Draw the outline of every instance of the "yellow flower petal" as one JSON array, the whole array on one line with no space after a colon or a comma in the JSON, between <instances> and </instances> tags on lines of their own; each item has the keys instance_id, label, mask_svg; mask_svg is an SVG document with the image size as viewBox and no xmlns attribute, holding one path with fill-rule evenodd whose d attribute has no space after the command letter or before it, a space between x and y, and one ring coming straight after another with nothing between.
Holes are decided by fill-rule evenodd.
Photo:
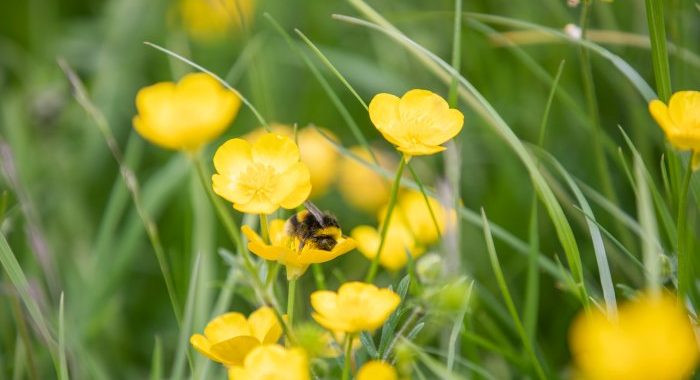
<instances>
[{"instance_id":1,"label":"yellow flower petal","mask_svg":"<svg viewBox=\"0 0 700 380\"><path fill-rule=\"evenodd\" d=\"M399 113L399 105L400 99L392 94L381 93L374 96L369 105L368 110L371 121L389 142L395 145L403 145L405 142L394 136L402 136L402 124Z\"/></svg>"},{"instance_id":2,"label":"yellow flower petal","mask_svg":"<svg viewBox=\"0 0 700 380\"><path fill-rule=\"evenodd\" d=\"M235 178L243 172L252 161L252 151L250 142L238 138L228 140L217 149L214 155L213 160L214 166L217 172L223 176L230 178Z\"/></svg>"},{"instance_id":3,"label":"yellow flower petal","mask_svg":"<svg viewBox=\"0 0 700 380\"><path fill-rule=\"evenodd\" d=\"M256 348L245 358L244 365L231 367L228 374L230 380L309 380L309 376L308 359L304 351L299 348L286 349L278 345L264 345Z\"/></svg>"},{"instance_id":4,"label":"yellow flower petal","mask_svg":"<svg viewBox=\"0 0 700 380\"><path fill-rule=\"evenodd\" d=\"M271 166L279 173L285 172L291 166L299 162L300 158L299 149L292 139L285 136L272 133L267 133L259 138L252 146L252 155L255 162Z\"/></svg>"},{"instance_id":5,"label":"yellow flower petal","mask_svg":"<svg viewBox=\"0 0 700 380\"><path fill-rule=\"evenodd\" d=\"M312 189L311 184L310 173L307 165L300 162L293 165L284 173L282 175L280 182L289 186L285 190L281 190L279 194L287 194L284 198L280 200L280 206L287 209L292 209L301 205L309 196Z\"/></svg>"},{"instance_id":6,"label":"yellow flower petal","mask_svg":"<svg viewBox=\"0 0 700 380\"><path fill-rule=\"evenodd\" d=\"M195 334L190 337L190 342L193 347L198 351L212 360L219 362L223 362L223 360L211 351L211 342L204 336L200 334Z\"/></svg>"},{"instance_id":7,"label":"yellow flower petal","mask_svg":"<svg viewBox=\"0 0 700 380\"><path fill-rule=\"evenodd\" d=\"M658 296L645 295L620 307L617 320L610 320L604 314L597 312L582 314L572 325L570 336L571 351L578 368L586 379L647 380L672 380L688 378L698 363L700 356L695 335L687 313L673 295L663 294Z\"/></svg>"},{"instance_id":8,"label":"yellow flower petal","mask_svg":"<svg viewBox=\"0 0 700 380\"><path fill-rule=\"evenodd\" d=\"M237 365L243 362L247 355L256 347L260 345L260 341L251 336L238 336L212 344L210 348L212 353L221 359L222 363L229 365Z\"/></svg>"},{"instance_id":9,"label":"yellow flower petal","mask_svg":"<svg viewBox=\"0 0 700 380\"><path fill-rule=\"evenodd\" d=\"M319 324L331 330L352 333L376 329L382 325L400 304L400 297L392 291L387 289L379 289L371 284L356 282L350 282L342 285L337 293L328 291L318 291L311 294L311 302L314 312L312 316Z\"/></svg>"},{"instance_id":10,"label":"yellow flower petal","mask_svg":"<svg viewBox=\"0 0 700 380\"><path fill-rule=\"evenodd\" d=\"M682 150L687 150L700 151L700 92L694 91L681 91L674 94L671 98L668 106L659 100L652 100L649 104L649 110L654 119L664 131L669 142L675 147Z\"/></svg>"},{"instance_id":11,"label":"yellow flower petal","mask_svg":"<svg viewBox=\"0 0 700 380\"><path fill-rule=\"evenodd\" d=\"M282 335L282 328L277 319L273 310L269 307L261 307L249 316L248 321L254 336L263 344L269 344L276 343Z\"/></svg>"},{"instance_id":12,"label":"yellow flower petal","mask_svg":"<svg viewBox=\"0 0 700 380\"><path fill-rule=\"evenodd\" d=\"M204 334L211 342L217 342L237 336L242 335L252 335L245 316L237 312L231 312L222 315L209 322L205 328Z\"/></svg>"},{"instance_id":13,"label":"yellow flower petal","mask_svg":"<svg viewBox=\"0 0 700 380\"><path fill-rule=\"evenodd\" d=\"M357 374L356 380L398 380L398 375L394 367L387 363L383 361L376 360L372 360L364 364L360 369Z\"/></svg>"}]
</instances>

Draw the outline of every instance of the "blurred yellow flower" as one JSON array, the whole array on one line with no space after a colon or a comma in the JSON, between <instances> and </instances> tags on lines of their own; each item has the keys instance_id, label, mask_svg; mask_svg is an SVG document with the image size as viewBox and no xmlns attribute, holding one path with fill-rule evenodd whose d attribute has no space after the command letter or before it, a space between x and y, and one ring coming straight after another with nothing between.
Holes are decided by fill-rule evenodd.
<instances>
[{"instance_id":1,"label":"blurred yellow flower","mask_svg":"<svg viewBox=\"0 0 700 380\"><path fill-rule=\"evenodd\" d=\"M437 199L428 196L429 209L425 199L422 193L410 190L400 194L397 206L391 218L400 218L411 232L416 240L419 244L428 245L437 241L440 235L444 233L447 225L454 226L456 219L456 213L454 209L447 210ZM386 213L386 206L379 215L380 222L384 220L384 216ZM437 230L430 212L431 209L437 223ZM396 221L392 220L392 224Z\"/></svg>"},{"instance_id":2,"label":"blurred yellow flower","mask_svg":"<svg viewBox=\"0 0 700 380\"><path fill-rule=\"evenodd\" d=\"M681 91L673 94L670 99L668 106L658 99L652 100L649 104L649 110L652 116L663 130L670 143L675 147L682 150L690 150L696 153L700 153L700 92L696 91ZM694 157L694 167L699 163L697 157Z\"/></svg>"},{"instance_id":3,"label":"blurred yellow flower","mask_svg":"<svg viewBox=\"0 0 700 380\"><path fill-rule=\"evenodd\" d=\"M356 380L397 380L398 376L397 372L394 367L386 362L378 360L372 360L364 364L360 369L357 374Z\"/></svg>"},{"instance_id":4,"label":"blurred yellow flower","mask_svg":"<svg viewBox=\"0 0 700 380\"><path fill-rule=\"evenodd\" d=\"M242 28L242 23L249 24L252 20L253 13L255 6L255 1L251 0L180 0L180 12L185 28L189 34L198 39L207 40L225 37L228 32L236 32Z\"/></svg>"},{"instance_id":5,"label":"blurred yellow flower","mask_svg":"<svg viewBox=\"0 0 700 380\"><path fill-rule=\"evenodd\" d=\"M155 144L165 148L192 151L213 140L223 133L237 114L241 102L236 94L223 87L212 77L203 73L192 73L184 76L177 84L172 82L162 82L140 89L136 97L136 106L138 113L133 119L133 126L142 137Z\"/></svg>"},{"instance_id":6,"label":"blurred yellow flower","mask_svg":"<svg viewBox=\"0 0 700 380\"><path fill-rule=\"evenodd\" d=\"M392 217L392 221L388 228L385 242L378 262L384 267L392 271L396 271L404 267L408 261L408 254L415 258L424 253L423 247L418 245L413 235L406 225L399 219ZM351 232L351 236L357 241L359 251L366 257L371 260L375 257L380 243L380 232L372 226L362 225L354 228Z\"/></svg>"},{"instance_id":7,"label":"blurred yellow flower","mask_svg":"<svg viewBox=\"0 0 700 380\"><path fill-rule=\"evenodd\" d=\"M403 152L406 156L429 155L445 150L441 145L458 134L462 128L464 120L463 114L458 109L450 109L448 103L440 96L432 92L425 90L414 89L407 92L400 98L391 94L381 93L376 95L369 104L369 116L376 128L381 132L385 139L396 146L399 151Z\"/></svg>"},{"instance_id":8,"label":"blurred yellow flower","mask_svg":"<svg viewBox=\"0 0 700 380\"><path fill-rule=\"evenodd\" d=\"M299 348L293 348L287 349L279 345L266 345L257 347L251 351L245 360L242 366L236 366L230 367L228 372L229 380L310 380L308 359L304 351Z\"/></svg>"},{"instance_id":9,"label":"blurred yellow flower","mask_svg":"<svg viewBox=\"0 0 700 380\"><path fill-rule=\"evenodd\" d=\"M277 261L286 266L288 279L295 279L301 276L307 269L310 264L327 262L354 249L356 245L355 240L341 236L337 240L337 244L330 251L312 248L311 244L306 244L303 248L301 252L298 252L299 240L295 237L289 235L285 230L285 221L280 219L274 219L269 224L269 230L270 244L266 244L261 237L248 226L243 226L242 231L248 240L248 249L255 254L267 260Z\"/></svg>"},{"instance_id":10,"label":"blurred yellow flower","mask_svg":"<svg viewBox=\"0 0 700 380\"><path fill-rule=\"evenodd\" d=\"M297 130L296 140L300 150L301 161L309 167L312 187L311 197L317 197L325 194L330 186L336 178L339 155L337 151L330 142L314 128L310 127L306 127ZM269 126L272 132L292 138L294 137L293 128L287 125L281 124L273 124ZM258 129L246 135L246 140L254 142L265 133L263 129ZM318 128L331 139L338 140L330 131L322 128Z\"/></svg>"},{"instance_id":11,"label":"blurred yellow flower","mask_svg":"<svg viewBox=\"0 0 700 380\"><path fill-rule=\"evenodd\" d=\"M374 215L380 207L389 201L391 184L388 180L372 170L349 157L342 157L339 168L338 185L339 190L345 201L349 204L364 211ZM391 160L386 154L375 150L374 152L381 166L386 169L392 169ZM351 152L366 161L372 162L372 158L370 153L360 146L350 148Z\"/></svg>"},{"instance_id":12,"label":"blurred yellow flower","mask_svg":"<svg viewBox=\"0 0 700 380\"><path fill-rule=\"evenodd\" d=\"M601 311L581 315L572 325L570 333L570 343L572 354L583 378L594 380L606 379L625 380L676 380L688 378L698 363L699 354L697 340L687 313L674 296L664 294L657 297L646 295L621 307L617 321L609 320Z\"/></svg>"},{"instance_id":13,"label":"blurred yellow flower","mask_svg":"<svg viewBox=\"0 0 700 380\"><path fill-rule=\"evenodd\" d=\"M375 285L359 282L349 282L342 284L337 293L325 290L316 291L311 294L311 304L314 311L311 316L322 326L333 331L340 331L353 334L362 331L370 331L381 327L398 306L401 300L397 294L388 289L379 289Z\"/></svg>"},{"instance_id":14,"label":"blurred yellow flower","mask_svg":"<svg viewBox=\"0 0 700 380\"><path fill-rule=\"evenodd\" d=\"M251 350L262 344L273 344L278 341L282 333L282 329L272 309L268 307L261 307L247 318L239 312L230 312L222 315L209 322L205 328L204 335L196 334L191 336L190 343L201 353L213 360L228 366L240 365Z\"/></svg>"},{"instance_id":15,"label":"blurred yellow flower","mask_svg":"<svg viewBox=\"0 0 700 380\"><path fill-rule=\"evenodd\" d=\"M308 197L311 190L311 185L308 167L300 161L299 148L289 137L268 133L261 137L253 144L239 138L229 140L217 149L213 159L217 173L212 176L214 192L231 202L236 210L247 213L269 214L281 207L291 210L303 203Z\"/></svg>"}]
</instances>

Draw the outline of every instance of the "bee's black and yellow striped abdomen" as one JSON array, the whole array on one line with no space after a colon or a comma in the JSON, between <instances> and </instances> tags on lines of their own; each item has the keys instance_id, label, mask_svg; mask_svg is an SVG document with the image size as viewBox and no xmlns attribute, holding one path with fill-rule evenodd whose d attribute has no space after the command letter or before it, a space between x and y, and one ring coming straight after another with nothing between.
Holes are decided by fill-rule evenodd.
<instances>
[{"instance_id":1,"label":"bee's black and yellow striped abdomen","mask_svg":"<svg viewBox=\"0 0 700 380\"><path fill-rule=\"evenodd\" d=\"M296 214L288 219L286 225L286 231L288 235L296 237L300 241L299 248L300 252L304 246L309 246L310 248L330 251L334 248L338 240L341 236L341 230L337 219L333 216L327 213L323 213L320 220L310 212L304 210Z\"/></svg>"}]
</instances>

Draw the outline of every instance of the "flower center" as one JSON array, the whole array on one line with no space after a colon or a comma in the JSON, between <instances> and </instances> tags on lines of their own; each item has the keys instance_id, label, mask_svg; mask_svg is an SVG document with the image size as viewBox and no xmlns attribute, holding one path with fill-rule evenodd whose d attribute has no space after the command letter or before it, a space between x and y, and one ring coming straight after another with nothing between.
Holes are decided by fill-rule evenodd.
<instances>
[{"instance_id":1,"label":"flower center","mask_svg":"<svg viewBox=\"0 0 700 380\"><path fill-rule=\"evenodd\" d=\"M247 166L245 171L241 173L238 179L238 185L240 190L248 195L253 199L258 199L269 200L275 189L277 173L275 169L270 165L259 163L253 163Z\"/></svg>"}]
</instances>

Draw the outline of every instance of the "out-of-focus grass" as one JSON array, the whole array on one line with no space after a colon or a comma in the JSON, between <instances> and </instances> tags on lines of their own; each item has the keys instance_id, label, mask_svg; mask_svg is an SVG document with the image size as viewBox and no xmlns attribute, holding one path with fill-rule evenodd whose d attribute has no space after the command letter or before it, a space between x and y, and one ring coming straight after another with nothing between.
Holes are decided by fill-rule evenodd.
<instances>
[{"instance_id":1,"label":"out-of-focus grass","mask_svg":"<svg viewBox=\"0 0 700 380\"><path fill-rule=\"evenodd\" d=\"M147 40L189 57L223 77L255 105L266 120L323 126L338 136L342 146L357 145L363 135L371 145L387 147L369 121L364 107L336 76L338 72L366 103L377 92L402 93L409 88L427 88L448 96L451 76L444 70L444 82L403 47L383 34L340 21L331 14L367 17L346 1L291 2L276 0L261 1L248 37L238 35L210 44L188 39L174 12L174 0L30 1L0 3L0 193L8 195L0 214L0 259L0 378L52 378L66 370L74 379L159 378L180 374L190 376L190 365L197 369L194 378L218 375L198 354L187 356L186 330L179 330L152 247L116 165L97 127L73 99L69 84L55 61L61 56L82 77L97 108L103 113L141 187L143 208L155 221L185 320L198 332L216 308L250 310L253 295L236 286L229 301L219 294L237 282L241 273L231 270L218 249L236 250L199 185L196 171L185 157L147 145L131 131L135 92L144 85L177 78L191 68L143 44ZM653 251L672 261L677 247L677 206L685 157L662 174L660 156L670 159L659 128L649 119L645 102L656 85L653 60L659 53L637 43L601 45L620 58L619 64L590 53L594 102L601 120L592 123L586 100L577 41L561 40L519 45L496 44L498 33L532 25L541 33L578 22L581 10L558 0L506 2L464 1L459 60L453 60L454 1L369 1L392 26L446 62L459 62L459 71L493 107L536 162L529 143L538 143L544 111L549 106L544 150L561 165L542 160L536 167L548 188L571 229L570 247L562 248L556 229L542 207L532 221L533 187L529 174L513 151L461 97L457 103L466 115L466 126L455 142L461 152L458 189L463 205L460 238L460 271L474 280L473 299L459 342L455 371L479 377L481 371L499 379L510 373L532 373L532 356L542 361L545 374L564 373L570 360L566 345L569 322L580 307L572 281L584 281L588 294L601 302L611 289L600 270L601 248L607 255L615 293L620 299L628 288L644 287L644 273L627 254L641 261ZM683 56L670 49L670 89L699 89L700 75L689 54L698 55L699 14L691 2L674 2L666 7L670 44L689 53ZM592 2L588 28L647 35L647 18L643 2ZM330 289L339 283L334 272L350 279L361 279L369 263L356 251L323 267ZM314 202L338 215L345 230L375 220L345 204L335 189ZM421 344L419 371L437 376L447 355L434 334L432 339ZM431 191L449 168L438 156L411 160L411 166ZM597 128L617 201L609 200L594 160L591 132ZM207 166L217 143L260 127L254 113L244 108L227 134L203 153ZM685 251L697 250L697 212L693 205L689 210ZM309 308L306 296L315 285L310 274L298 283L300 316ZM488 252L478 211L483 207L489 218L495 248ZM268 12L292 38L293 49L264 16ZM640 82L632 83L620 70L620 62L638 72ZM580 273L570 273L568 264L576 251L580 252ZM381 273L379 283L396 283L401 277ZM497 293L506 287L513 302L504 303ZM692 205L700 190L694 180L689 191ZM493 275L495 253L503 279ZM532 355L520 348L532 338ZM660 273L660 281L669 281L669 273ZM697 267L698 255L686 256ZM540 264L533 281L533 262ZM629 145L618 128L630 136ZM556 70L565 61L560 77Z\"/></svg>"}]
</instances>

